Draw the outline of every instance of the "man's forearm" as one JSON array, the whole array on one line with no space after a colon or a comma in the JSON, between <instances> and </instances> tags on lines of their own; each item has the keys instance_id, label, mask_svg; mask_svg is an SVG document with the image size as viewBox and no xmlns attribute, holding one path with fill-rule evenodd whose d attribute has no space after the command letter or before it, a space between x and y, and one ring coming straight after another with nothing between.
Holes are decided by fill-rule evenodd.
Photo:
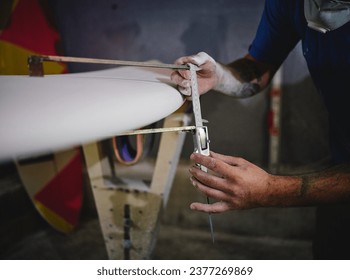
<instances>
[{"instance_id":1,"label":"man's forearm","mask_svg":"<svg viewBox=\"0 0 350 280\"><path fill-rule=\"evenodd\" d=\"M333 167L323 171L307 175L299 176L273 176L269 184L267 199L264 204L267 206L278 206L282 207L289 206L312 206L316 205L346 202L350 202L350 163Z\"/></svg>"},{"instance_id":2,"label":"man's forearm","mask_svg":"<svg viewBox=\"0 0 350 280\"><path fill-rule=\"evenodd\" d=\"M251 96L263 90L267 87L276 71L278 67L264 63L256 61L253 57L248 54L246 56L231 63L227 65L217 64L217 72L218 80L216 85L214 89L230 96L242 98ZM231 86L237 84L238 82L241 86Z\"/></svg>"}]
</instances>

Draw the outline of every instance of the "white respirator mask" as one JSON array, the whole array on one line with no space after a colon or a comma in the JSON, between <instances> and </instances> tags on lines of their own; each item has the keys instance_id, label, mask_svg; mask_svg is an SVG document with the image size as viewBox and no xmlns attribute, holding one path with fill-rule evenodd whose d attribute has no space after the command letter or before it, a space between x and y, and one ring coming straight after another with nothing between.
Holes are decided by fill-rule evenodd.
<instances>
[{"instance_id":1,"label":"white respirator mask","mask_svg":"<svg viewBox=\"0 0 350 280\"><path fill-rule=\"evenodd\" d=\"M307 21L309 27L317 31L324 33L337 29L345 24L350 21L350 0L304 0L304 9L305 17Z\"/></svg>"}]
</instances>

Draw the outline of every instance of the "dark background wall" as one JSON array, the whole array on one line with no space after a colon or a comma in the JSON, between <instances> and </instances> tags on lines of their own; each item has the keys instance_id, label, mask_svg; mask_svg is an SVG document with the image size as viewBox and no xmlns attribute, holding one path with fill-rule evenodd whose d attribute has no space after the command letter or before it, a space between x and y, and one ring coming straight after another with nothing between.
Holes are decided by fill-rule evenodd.
<instances>
[{"instance_id":1,"label":"dark background wall","mask_svg":"<svg viewBox=\"0 0 350 280\"><path fill-rule=\"evenodd\" d=\"M218 0L174 1L154 0L150 1L136 0L121 1L115 0L96 1L88 0L51 0L56 16L56 20L63 39L63 45L66 55L143 61L156 59L166 63L171 63L178 57L204 51L220 62L228 63L246 54L255 34L263 8L264 1L256 0ZM327 116L310 78L306 66L299 44L290 54L283 66L283 79L281 117L282 122L279 172L290 174L318 169L324 158L328 157L327 124ZM238 100L211 91L202 97L202 116L209 121L209 133L211 140L211 149L218 152L243 157L263 167L268 167L269 157L269 136L267 124L267 115L270 104L268 92L264 92L251 98ZM256 209L249 211L236 211L217 216L215 222L218 230L249 235L276 236L288 238L309 238L312 234L314 222L314 208L292 208L290 209ZM174 189L163 223L186 227L195 225L206 227L208 223L205 216L188 212L187 207L193 196L185 185ZM187 136L182 156L186 160L193 149L192 138ZM70 66L73 72L100 69L97 65L75 65Z\"/></svg>"},{"instance_id":2,"label":"dark background wall","mask_svg":"<svg viewBox=\"0 0 350 280\"><path fill-rule=\"evenodd\" d=\"M264 1L256 0L244 1L218 0L214 1L206 0L189 1L185 0L172 1L156 0L149 1L135 0L124 1L120 0L106 0L100 1L84 0L50 0L62 38L63 48L66 55L142 61L155 59L167 63L171 63L180 56L194 54L200 51L205 51L218 61L228 63L245 54L254 36L263 9ZM327 123L323 107L310 80L302 55L300 45L292 52L283 66L283 89L281 163L288 165L310 164L327 156ZM268 160L268 145L267 114L269 103L267 92L244 100L238 100L215 93L210 93L202 97L203 117L209 120L209 129L212 149L222 153L242 156L261 165L266 165ZM69 67L72 72L95 70L106 66L82 64L74 64ZM192 149L192 140L189 136L186 141L183 156L187 158Z\"/></svg>"},{"instance_id":3,"label":"dark background wall","mask_svg":"<svg viewBox=\"0 0 350 280\"><path fill-rule=\"evenodd\" d=\"M253 39L263 9L264 1L258 0L191 0L166 1L162 0L103 0L99 1L85 0L49 0L57 26L62 38L61 46L65 55L86 57L144 61L154 59L167 63L171 63L180 56L205 51L219 62L228 63L244 55ZM290 173L304 172L319 168L328 155L327 126L327 115L310 79L299 43L291 53L283 66L282 121L280 157L281 162L279 172ZM251 98L240 100L234 99L211 91L202 97L202 113L204 118L209 120L209 133L211 140L211 149L223 153L243 157L263 167L268 167L268 157L269 137L267 123L267 113L269 109L269 94L265 92ZM314 208L287 208L285 209L255 209L247 211L235 211L215 216L215 224L218 231L245 235L274 236L285 238L311 238L314 224ZM164 219L165 223L187 228L197 226L207 227L207 217L197 213L189 213L188 206L195 194L187 187L188 177L172 190L172 196ZM85 64L71 64L70 72L77 72L101 69L107 66ZM186 160L193 149L192 137L187 137L182 156Z\"/></svg>"}]
</instances>

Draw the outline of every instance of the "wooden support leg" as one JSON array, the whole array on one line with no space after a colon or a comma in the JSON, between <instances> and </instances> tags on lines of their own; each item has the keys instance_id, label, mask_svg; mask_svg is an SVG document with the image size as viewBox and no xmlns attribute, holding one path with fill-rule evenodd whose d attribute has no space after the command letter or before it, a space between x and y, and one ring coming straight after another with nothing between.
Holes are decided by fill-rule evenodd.
<instances>
[{"instance_id":1,"label":"wooden support leg","mask_svg":"<svg viewBox=\"0 0 350 280\"><path fill-rule=\"evenodd\" d=\"M161 214L167 202L181 152L185 136L183 132L162 133L153 176L150 185L138 179L134 179L118 177L118 170L114 171L108 158L108 154L104 153L100 143L93 143L83 146L87 169L99 217L101 229L103 234L109 259L150 259L157 237ZM164 119L164 127L181 126L188 125L189 119L188 115L184 113L176 113Z\"/></svg>"},{"instance_id":2,"label":"wooden support leg","mask_svg":"<svg viewBox=\"0 0 350 280\"><path fill-rule=\"evenodd\" d=\"M157 159L151 185L151 192L163 196L163 206L165 207L167 203L174 178L180 157L183 145L185 139L186 133L181 132L179 133L163 133L160 144L158 152ZM165 119L164 127L175 127L184 126L188 125L190 121L190 117L186 114L181 113L177 113L172 115Z\"/></svg>"}]
</instances>

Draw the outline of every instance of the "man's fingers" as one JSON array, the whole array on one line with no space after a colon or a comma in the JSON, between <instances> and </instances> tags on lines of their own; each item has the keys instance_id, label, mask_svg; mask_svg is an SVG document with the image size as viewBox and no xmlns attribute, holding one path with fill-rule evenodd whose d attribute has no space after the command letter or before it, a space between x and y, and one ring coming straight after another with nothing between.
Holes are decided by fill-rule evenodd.
<instances>
[{"instance_id":1,"label":"man's fingers","mask_svg":"<svg viewBox=\"0 0 350 280\"><path fill-rule=\"evenodd\" d=\"M235 157L224 155L211 151L210 154L212 157L220 160L232 166L238 166L242 164L243 159L241 158Z\"/></svg>"},{"instance_id":2,"label":"man's fingers","mask_svg":"<svg viewBox=\"0 0 350 280\"><path fill-rule=\"evenodd\" d=\"M190 205L190 209L207 213L222 213L232 209L231 208L229 204L225 202L219 201L221 202L217 202L210 204L205 204L203 203L195 202Z\"/></svg>"},{"instance_id":3,"label":"man's fingers","mask_svg":"<svg viewBox=\"0 0 350 280\"><path fill-rule=\"evenodd\" d=\"M183 95L190 96L191 94L191 92L190 81L184 78L176 71L171 74L171 77L170 77L173 82L178 85L178 89Z\"/></svg>"},{"instance_id":4,"label":"man's fingers","mask_svg":"<svg viewBox=\"0 0 350 280\"><path fill-rule=\"evenodd\" d=\"M176 60L175 63L176 64L181 65L190 63L196 65L196 66L200 66L202 65L211 59L212 60L213 60L209 55L204 52L200 52L200 53L194 55L181 57Z\"/></svg>"},{"instance_id":5,"label":"man's fingers","mask_svg":"<svg viewBox=\"0 0 350 280\"><path fill-rule=\"evenodd\" d=\"M213 63L215 63L215 60L206 53L204 52L200 52L197 54L192 56L191 59L191 63L196 64L194 65L200 66L210 61Z\"/></svg>"},{"instance_id":6,"label":"man's fingers","mask_svg":"<svg viewBox=\"0 0 350 280\"><path fill-rule=\"evenodd\" d=\"M232 170L231 165L225 162L219 158L211 156L208 156L202 155L198 153L192 153L191 157L190 158L196 163L202 165L215 172L225 177L227 177L232 174Z\"/></svg>"},{"instance_id":7,"label":"man's fingers","mask_svg":"<svg viewBox=\"0 0 350 280\"><path fill-rule=\"evenodd\" d=\"M191 88L186 88L178 86L178 91L179 89L180 93L188 97L187 98L187 99L191 96L192 90L191 92Z\"/></svg>"},{"instance_id":8,"label":"man's fingers","mask_svg":"<svg viewBox=\"0 0 350 280\"><path fill-rule=\"evenodd\" d=\"M172 73L170 77L173 82L178 85L182 87L190 87L191 83L190 85L190 80L189 80L185 78L181 75L180 74L178 71L176 71Z\"/></svg>"},{"instance_id":9,"label":"man's fingers","mask_svg":"<svg viewBox=\"0 0 350 280\"><path fill-rule=\"evenodd\" d=\"M190 56L186 56L178 58L174 63L178 65L182 65L191 63L198 67L197 71L197 76L205 79L199 83L198 87L201 94L208 91L212 86L211 85L214 74L215 67L216 63L214 59L204 52L201 52L197 54ZM191 75L191 70L182 70L178 69L180 70L174 71L171 75L171 79L174 83L178 85L180 92L184 95L191 96L191 81L190 83Z\"/></svg>"},{"instance_id":10,"label":"man's fingers","mask_svg":"<svg viewBox=\"0 0 350 280\"><path fill-rule=\"evenodd\" d=\"M192 57L193 56L185 56L187 57L182 57L176 60L175 63L175 64L180 65L182 65L190 63L195 64L195 62ZM189 81L191 77L191 73L190 70L182 70L180 69L175 72L180 76L186 80L188 80Z\"/></svg>"},{"instance_id":11,"label":"man's fingers","mask_svg":"<svg viewBox=\"0 0 350 280\"><path fill-rule=\"evenodd\" d=\"M214 196L214 194L210 193L211 190L216 189L221 191L222 192L228 192L229 188L226 187L225 183L225 179L219 177L201 170L199 168L191 167L189 171L193 176L197 180L192 183L197 183L199 189L206 194L211 197L213 197L220 200L224 199L221 197ZM202 187L201 189L201 185L208 186L211 188L205 187L209 189L207 190L206 190Z\"/></svg>"},{"instance_id":12,"label":"man's fingers","mask_svg":"<svg viewBox=\"0 0 350 280\"><path fill-rule=\"evenodd\" d=\"M224 188L220 188L220 184L219 182L217 186L213 186L211 184L210 187L204 182L200 179L196 178L194 176L190 178L192 185L196 187L199 191L203 193L205 196L213 198L220 201L229 199L228 198L228 196L225 192Z\"/></svg>"},{"instance_id":13,"label":"man's fingers","mask_svg":"<svg viewBox=\"0 0 350 280\"><path fill-rule=\"evenodd\" d=\"M192 63L193 59L192 60L192 56L185 56L178 58L174 63L174 64L181 65L189 63Z\"/></svg>"},{"instance_id":14,"label":"man's fingers","mask_svg":"<svg viewBox=\"0 0 350 280\"><path fill-rule=\"evenodd\" d=\"M200 52L194 55L181 57L176 60L175 63L176 64L181 64L179 65L191 63L197 65L195 66L200 66L210 61L214 63L215 63L215 60L206 53L204 52Z\"/></svg>"}]
</instances>

